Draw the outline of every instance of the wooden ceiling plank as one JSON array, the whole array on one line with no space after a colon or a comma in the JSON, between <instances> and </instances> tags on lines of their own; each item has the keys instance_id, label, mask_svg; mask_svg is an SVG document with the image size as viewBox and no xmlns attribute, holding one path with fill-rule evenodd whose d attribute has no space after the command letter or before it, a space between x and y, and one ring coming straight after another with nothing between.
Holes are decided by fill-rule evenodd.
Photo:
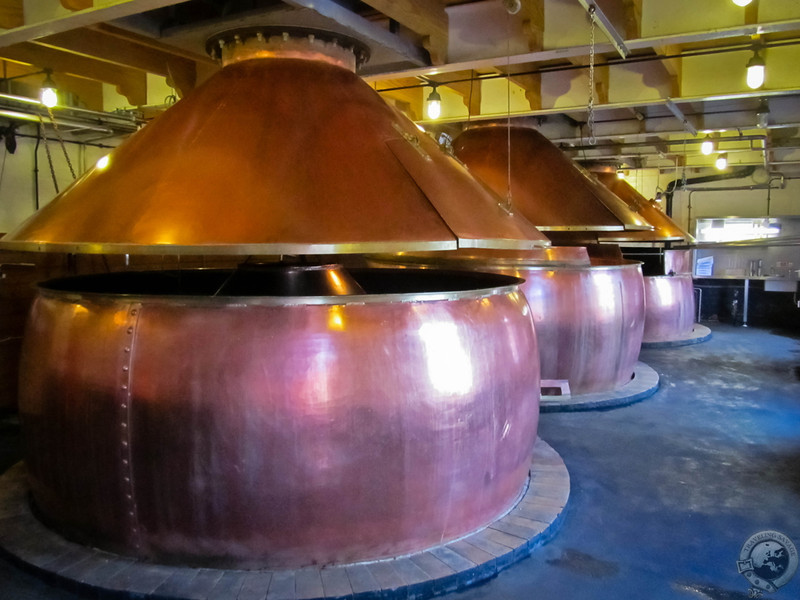
<instances>
[{"instance_id":1,"label":"wooden ceiling plank","mask_svg":"<svg viewBox=\"0 0 800 600\"><path fill-rule=\"evenodd\" d=\"M155 9L178 4L186 0L105 0L101 6L76 11L65 14L57 14L47 19L37 22L27 23L9 30L0 32L0 47L12 45L21 42L40 37L129 16Z\"/></svg>"},{"instance_id":2,"label":"wooden ceiling plank","mask_svg":"<svg viewBox=\"0 0 800 600\"><path fill-rule=\"evenodd\" d=\"M92 29L82 28L75 30L56 34L38 39L33 43L51 48L63 50L78 55L104 61L121 66L137 69L165 77L184 95L193 89L196 81L196 66L193 61L170 53L114 36Z\"/></svg>"},{"instance_id":3,"label":"wooden ceiling plank","mask_svg":"<svg viewBox=\"0 0 800 600\"><path fill-rule=\"evenodd\" d=\"M7 29L15 28L24 25L24 19L23 0L0 0L0 28Z\"/></svg>"},{"instance_id":4,"label":"wooden ceiling plank","mask_svg":"<svg viewBox=\"0 0 800 600\"><path fill-rule=\"evenodd\" d=\"M682 63L682 58L678 55L677 57L658 61L658 64L666 71L671 83L671 88L670 97L681 97ZM667 46L661 46L653 48L658 54L666 56L673 56L681 54L681 46L669 45Z\"/></svg>"},{"instance_id":5,"label":"wooden ceiling plank","mask_svg":"<svg viewBox=\"0 0 800 600\"><path fill-rule=\"evenodd\" d=\"M88 28L102 33L112 38L133 43L159 51L181 57L196 63L205 63L209 65L217 66L217 62L204 53L202 54L193 52L174 46L169 45L147 36L140 34L105 23L98 23L88 27Z\"/></svg>"},{"instance_id":6,"label":"wooden ceiling plank","mask_svg":"<svg viewBox=\"0 0 800 600\"><path fill-rule=\"evenodd\" d=\"M21 43L5 48L0 48L0 57L10 60L35 65L43 69L48 68L53 70L55 79L57 73L64 73L79 77L105 82L116 86L121 94L125 96L132 105L141 105L146 103L146 73L139 70L123 67L109 63L48 48L31 43Z\"/></svg>"},{"instance_id":7,"label":"wooden ceiling plank","mask_svg":"<svg viewBox=\"0 0 800 600\"><path fill-rule=\"evenodd\" d=\"M368 0L364 2L422 37L423 46L429 52L432 64L445 64L447 56L448 34L448 21L444 0Z\"/></svg>"},{"instance_id":8,"label":"wooden ceiling plank","mask_svg":"<svg viewBox=\"0 0 800 600\"><path fill-rule=\"evenodd\" d=\"M623 18L626 39L637 39L641 37L642 6L643 0L623 0L624 20Z\"/></svg>"},{"instance_id":9,"label":"wooden ceiling plank","mask_svg":"<svg viewBox=\"0 0 800 600\"><path fill-rule=\"evenodd\" d=\"M526 98L530 106L531 110L540 110L542 106L541 79L541 74L510 75L510 80L524 90Z\"/></svg>"},{"instance_id":10,"label":"wooden ceiling plank","mask_svg":"<svg viewBox=\"0 0 800 600\"><path fill-rule=\"evenodd\" d=\"M521 13L523 30L527 38L529 51L540 51L544 49L545 14L544 4L544 0L530 0L522 4L522 9Z\"/></svg>"}]
</instances>

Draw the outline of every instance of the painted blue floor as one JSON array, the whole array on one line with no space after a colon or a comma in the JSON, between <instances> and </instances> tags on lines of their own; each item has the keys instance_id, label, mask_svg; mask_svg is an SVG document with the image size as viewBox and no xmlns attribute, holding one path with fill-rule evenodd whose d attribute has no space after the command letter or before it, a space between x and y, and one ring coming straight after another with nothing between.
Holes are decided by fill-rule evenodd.
<instances>
[{"instance_id":1,"label":"painted blue floor","mask_svg":"<svg viewBox=\"0 0 800 600\"><path fill-rule=\"evenodd\" d=\"M562 455L572 477L572 493L562 529L553 541L488 582L449 597L453 600L569 598L735 600L749 598L749 582L736 570L740 549L747 538L762 530L779 530L800 546L800 336L709 323L714 335L708 342L686 347L644 350L639 358L661 374L661 388L653 397L631 406L606 411L542 414L539 434ZM72 599L80 596L48 586L0 558L0 599ZM0 425L0 471L20 459L18 432L12 426ZM763 593L764 598L795 600L800 598L800 572L775 594Z\"/></svg>"}]
</instances>

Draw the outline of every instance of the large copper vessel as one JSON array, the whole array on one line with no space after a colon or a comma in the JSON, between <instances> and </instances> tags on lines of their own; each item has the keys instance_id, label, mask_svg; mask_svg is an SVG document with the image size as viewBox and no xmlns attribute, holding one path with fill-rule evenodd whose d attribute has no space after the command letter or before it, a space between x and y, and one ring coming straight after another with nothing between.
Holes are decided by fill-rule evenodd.
<instances>
[{"instance_id":1,"label":"large copper vessel","mask_svg":"<svg viewBox=\"0 0 800 600\"><path fill-rule=\"evenodd\" d=\"M694 286L690 267L686 267L684 258L687 251L661 250L664 256L663 269L657 273L649 272L644 276L646 313L643 339L644 343L662 343L688 339L693 335L695 310ZM651 232L625 232L621 235L613 233L602 234L604 240L629 243L648 243L662 246L669 242L681 241L693 244L694 238L663 212L657 203L644 197L627 181L617 178L613 172L596 172L597 179L655 226Z\"/></svg>"},{"instance_id":2,"label":"large copper vessel","mask_svg":"<svg viewBox=\"0 0 800 600\"><path fill-rule=\"evenodd\" d=\"M663 211L656 201L647 198L640 193L627 180L618 178L614 172L605 169L592 171L602 184L623 201L632 209L654 226L652 231L625 232L625 234L605 233L601 234L601 240L623 242L666 242L683 241L687 243L694 243L694 238L667 215Z\"/></svg>"},{"instance_id":3,"label":"large copper vessel","mask_svg":"<svg viewBox=\"0 0 800 600\"><path fill-rule=\"evenodd\" d=\"M591 262L584 247L557 246L546 257L540 252L518 252L515 261L504 261L493 251L474 251L467 267L476 270L486 269L517 274L525 279L524 290L533 310L539 339L542 379L567 380L572 394L612 391L629 382L636 364L643 333L644 304L642 272L639 263L621 260ZM636 232L653 229L649 224L585 170L581 168L536 130L526 127L492 125L469 128L457 137L453 145L456 156L497 193L508 197L512 209L525 216L552 239L570 243L594 241L599 234ZM449 266L449 258L439 262L431 255L432 263Z\"/></svg>"},{"instance_id":4,"label":"large copper vessel","mask_svg":"<svg viewBox=\"0 0 800 600\"><path fill-rule=\"evenodd\" d=\"M33 500L43 518L72 539L141 559L185 564L288 569L371 560L421 551L471 533L508 512L525 488L537 425L539 390L538 354L531 313L515 279L494 274L381 272L309 267L305 258L235 269L128 272L55 280L43 287L33 307L23 346L20 405ZM353 73L354 53L318 31L295 39L284 28L233 33L212 40L226 63L220 72L118 148L108 158L0 242L13 249L111 254L183 255L320 254L467 247L530 248L550 242L391 107Z\"/></svg>"},{"instance_id":5,"label":"large copper vessel","mask_svg":"<svg viewBox=\"0 0 800 600\"><path fill-rule=\"evenodd\" d=\"M486 189L458 161L440 151L435 141L389 105L354 72L355 57L344 45L360 47L355 40L334 40L317 31L299 39L289 36L290 27L224 34L214 40L214 48L224 47L224 68L108 155L107 160L93 168L30 219L2 238L2 247L19 250L115 254L326 254L454 249L458 247L528 248L550 244L526 219L504 210L503 200Z\"/></svg>"},{"instance_id":6,"label":"large copper vessel","mask_svg":"<svg viewBox=\"0 0 800 600\"><path fill-rule=\"evenodd\" d=\"M600 183L588 172L581 168L539 132L529 127L491 125L472 127L464 131L453 141L454 154L469 167L470 171L482 180L499 195L509 198L510 205L554 241L590 240L597 232L631 230L651 230L652 226Z\"/></svg>"},{"instance_id":7,"label":"large copper vessel","mask_svg":"<svg viewBox=\"0 0 800 600\"><path fill-rule=\"evenodd\" d=\"M685 274L649 276L644 277L646 314L643 342L648 343L666 342L687 339L692 335L695 325L695 312L694 285L692 276Z\"/></svg>"},{"instance_id":8,"label":"large copper vessel","mask_svg":"<svg viewBox=\"0 0 800 600\"><path fill-rule=\"evenodd\" d=\"M266 295L257 272L236 273L239 291L258 290L260 295L225 295L231 271L140 272L55 280L45 285L34 306L24 346L21 411L25 427L33 499L44 517L68 536L102 548L164 562L288 568L374 559L422 550L470 533L508 511L525 487L538 416L537 347L529 308L514 278L491 274L378 270L354 272L354 279L366 292L341 296Z\"/></svg>"},{"instance_id":9,"label":"large copper vessel","mask_svg":"<svg viewBox=\"0 0 800 600\"><path fill-rule=\"evenodd\" d=\"M623 260L590 261L586 249L581 247L554 247L546 250L514 251L471 250L442 253L413 253L372 258L376 264L399 264L409 267L459 269L493 272L516 276L525 280L521 287L531 307L537 335L542 379L567 381L571 394L606 392L620 388L631 380L641 346L645 316L643 278L639 262Z\"/></svg>"}]
</instances>

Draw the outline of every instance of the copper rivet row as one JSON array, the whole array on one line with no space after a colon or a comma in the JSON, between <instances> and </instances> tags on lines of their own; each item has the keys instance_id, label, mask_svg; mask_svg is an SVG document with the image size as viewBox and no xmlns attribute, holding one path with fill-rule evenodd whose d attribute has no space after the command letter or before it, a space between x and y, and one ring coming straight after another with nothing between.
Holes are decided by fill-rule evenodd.
<instances>
[{"instance_id":1,"label":"copper rivet row","mask_svg":"<svg viewBox=\"0 0 800 600\"><path fill-rule=\"evenodd\" d=\"M121 419L120 423L121 437L121 445L123 453L122 463L124 475L123 479L128 509L127 513L131 520L130 529L135 547L140 548L138 523L137 522L132 479L132 473L130 469L129 427L130 381L130 362L132 358L131 352L135 330L135 325L138 313L138 308L130 308L129 313L129 325L126 330L126 340L123 348L124 356L124 363L121 368L120 385L120 397Z\"/></svg>"}]
</instances>

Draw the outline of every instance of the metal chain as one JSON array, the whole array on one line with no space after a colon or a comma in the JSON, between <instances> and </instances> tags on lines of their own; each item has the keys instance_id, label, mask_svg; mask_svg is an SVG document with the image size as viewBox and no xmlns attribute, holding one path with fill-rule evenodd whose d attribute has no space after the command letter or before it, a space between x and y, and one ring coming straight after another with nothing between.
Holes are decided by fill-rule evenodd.
<instances>
[{"instance_id":1,"label":"metal chain","mask_svg":"<svg viewBox=\"0 0 800 600\"><path fill-rule=\"evenodd\" d=\"M587 121L588 129L588 143L595 146L596 140L594 126L594 87L595 65L595 31L596 27L595 10L594 4L589 7L588 13L590 18L590 43L589 66L589 86L588 117Z\"/></svg>"},{"instance_id":2,"label":"metal chain","mask_svg":"<svg viewBox=\"0 0 800 600\"><path fill-rule=\"evenodd\" d=\"M74 181L76 178L76 174L66 149L64 141L61 135L59 130L51 108L47 107L48 114L51 122L58 139L73 179Z\"/></svg>"},{"instance_id":3,"label":"metal chain","mask_svg":"<svg viewBox=\"0 0 800 600\"><path fill-rule=\"evenodd\" d=\"M60 192L57 181L56 175L52 158L47 140L47 137L45 129L44 122L40 114L39 117L40 133L44 142L46 153L51 174L53 181L56 194L59 194Z\"/></svg>"}]
</instances>

